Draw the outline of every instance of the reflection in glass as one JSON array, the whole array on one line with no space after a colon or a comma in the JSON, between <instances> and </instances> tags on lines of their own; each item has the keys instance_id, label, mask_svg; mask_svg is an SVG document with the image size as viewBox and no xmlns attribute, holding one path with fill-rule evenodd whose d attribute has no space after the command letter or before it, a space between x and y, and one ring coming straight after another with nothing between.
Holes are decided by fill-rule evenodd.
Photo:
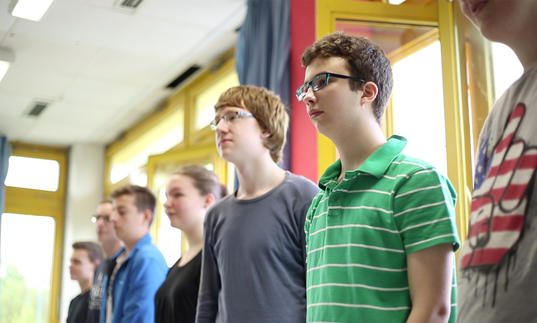
<instances>
[{"instance_id":1,"label":"reflection in glass","mask_svg":"<svg viewBox=\"0 0 537 323\"><path fill-rule=\"evenodd\" d=\"M420 40L427 35L431 33L434 29L430 27L406 25L401 25L382 23L345 20L336 20L336 30L345 32L345 33L364 37L377 44L383 49L390 58L404 46Z\"/></svg>"},{"instance_id":2,"label":"reflection in glass","mask_svg":"<svg viewBox=\"0 0 537 323\"><path fill-rule=\"evenodd\" d=\"M0 248L0 322L47 322L48 318L54 247L55 223L54 219L50 217L3 213L1 217Z\"/></svg>"}]
</instances>

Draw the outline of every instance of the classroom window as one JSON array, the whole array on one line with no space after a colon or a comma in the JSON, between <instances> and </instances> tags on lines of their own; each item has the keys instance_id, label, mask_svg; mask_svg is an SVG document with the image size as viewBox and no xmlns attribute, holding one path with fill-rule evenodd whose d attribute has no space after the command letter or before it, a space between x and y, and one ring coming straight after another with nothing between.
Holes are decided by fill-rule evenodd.
<instances>
[{"instance_id":1,"label":"classroom window","mask_svg":"<svg viewBox=\"0 0 537 323\"><path fill-rule=\"evenodd\" d=\"M55 221L53 217L5 213L0 216L1 220L0 245L0 322L48 322L51 291L55 232Z\"/></svg>"},{"instance_id":2,"label":"classroom window","mask_svg":"<svg viewBox=\"0 0 537 323\"><path fill-rule=\"evenodd\" d=\"M512 83L516 81L523 73L523 67L513 51L507 46L500 43L493 42L490 43L492 54L492 60L494 92L494 102L498 99Z\"/></svg>"},{"instance_id":3,"label":"classroom window","mask_svg":"<svg viewBox=\"0 0 537 323\"><path fill-rule=\"evenodd\" d=\"M194 107L195 113L194 121L195 125L195 130L199 130L207 126L214 117L214 106L221 94L230 87L238 85L239 82L237 73L227 73L225 76L216 81L206 88L195 98L195 103Z\"/></svg>"},{"instance_id":4,"label":"classroom window","mask_svg":"<svg viewBox=\"0 0 537 323\"><path fill-rule=\"evenodd\" d=\"M5 184L7 186L48 191L54 191L58 190L60 167L59 163L55 160L17 156L9 156L9 166Z\"/></svg>"}]
</instances>

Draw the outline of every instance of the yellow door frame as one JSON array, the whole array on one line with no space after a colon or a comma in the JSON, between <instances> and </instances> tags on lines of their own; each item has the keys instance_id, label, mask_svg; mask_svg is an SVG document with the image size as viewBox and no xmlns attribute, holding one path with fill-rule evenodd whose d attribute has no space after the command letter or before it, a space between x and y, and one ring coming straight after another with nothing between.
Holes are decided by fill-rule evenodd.
<instances>
[{"instance_id":1,"label":"yellow door frame","mask_svg":"<svg viewBox=\"0 0 537 323\"><path fill-rule=\"evenodd\" d=\"M442 65L444 92L444 99L446 126L446 139L448 162L448 175L458 194L458 202L456 206L457 216L457 227L461 242L466 238L469 219L469 213L471 201L472 177L471 146L470 142L471 138L470 119L464 93L462 82L462 71L455 23L453 2L449 2L445 0L440 0L438 4L439 16L439 33L442 55Z\"/></svg>"},{"instance_id":2,"label":"yellow door frame","mask_svg":"<svg viewBox=\"0 0 537 323\"><path fill-rule=\"evenodd\" d=\"M17 156L34 158L49 159L57 161L60 167L59 177L58 190L54 192L22 188L10 187L6 187L6 200L4 212L9 213L34 215L39 216L48 216L53 218L55 222L55 231L53 261L51 283L49 310L49 322L59 322L59 299L62 268L62 256L64 224L64 207L66 183L67 163L67 157L68 149L62 148L32 145L14 142L11 145L11 156Z\"/></svg>"}]
</instances>

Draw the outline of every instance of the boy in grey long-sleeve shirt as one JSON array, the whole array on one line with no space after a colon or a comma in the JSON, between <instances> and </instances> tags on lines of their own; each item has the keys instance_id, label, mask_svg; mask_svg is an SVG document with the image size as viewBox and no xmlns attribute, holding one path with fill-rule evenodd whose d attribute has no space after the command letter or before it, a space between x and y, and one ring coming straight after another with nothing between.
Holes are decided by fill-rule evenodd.
<instances>
[{"instance_id":1,"label":"boy in grey long-sleeve shirt","mask_svg":"<svg viewBox=\"0 0 537 323\"><path fill-rule=\"evenodd\" d=\"M240 86L229 89L221 95L215 107L216 117L211 126L216 132L218 152L222 157L236 166L240 184L236 192L221 201L209 211L205 223L202 269L196 323L212 322L305 322L305 265L304 224L305 216L312 199L319 189L309 180L285 171L276 164L280 159L287 129L288 117L282 102L274 93L262 88L251 86Z\"/></svg>"}]
</instances>

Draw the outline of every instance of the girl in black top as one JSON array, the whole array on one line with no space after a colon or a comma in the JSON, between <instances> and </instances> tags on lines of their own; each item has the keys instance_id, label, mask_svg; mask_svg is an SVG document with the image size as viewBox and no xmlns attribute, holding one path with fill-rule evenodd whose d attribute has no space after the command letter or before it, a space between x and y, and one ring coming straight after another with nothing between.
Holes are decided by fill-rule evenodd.
<instances>
[{"instance_id":1,"label":"girl in black top","mask_svg":"<svg viewBox=\"0 0 537 323\"><path fill-rule=\"evenodd\" d=\"M186 237L188 242L188 249L170 269L166 279L155 295L155 323L177 322L184 323L195 322L196 310L201 268L201 251L203 243L203 224L206 211L220 198L226 194L226 187L220 184L217 175L201 166L193 165L188 165L180 168L172 174L166 188L166 196L167 200L164 206L172 227L182 230Z\"/></svg>"}]
</instances>

